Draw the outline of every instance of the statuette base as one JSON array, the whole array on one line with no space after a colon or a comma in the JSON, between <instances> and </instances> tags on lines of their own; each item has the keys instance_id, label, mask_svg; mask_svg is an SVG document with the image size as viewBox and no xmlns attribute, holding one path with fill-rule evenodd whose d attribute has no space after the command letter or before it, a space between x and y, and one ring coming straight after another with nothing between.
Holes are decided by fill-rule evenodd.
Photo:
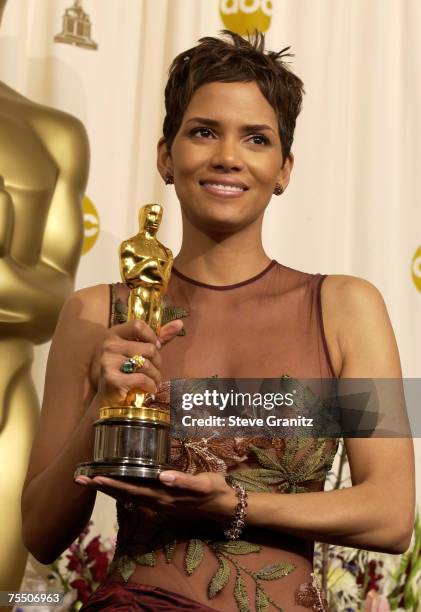
<instances>
[{"instance_id":1,"label":"statuette base","mask_svg":"<svg viewBox=\"0 0 421 612\"><path fill-rule=\"evenodd\" d=\"M96 476L104 476L112 478L130 478L156 480L159 478L159 474L163 471L171 468L172 466L164 464L152 466L127 464L102 463L96 462L86 462L78 465L75 474L75 479L79 476L86 476L92 478Z\"/></svg>"},{"instance_id":2,"label":"statuette base","mask_svg":"<svg viewBox=\"0 0 421 612\"><path fill-rule=\"evenodd\" d=\"M161 471L172 468L169 464L170 452L169 422L146 419L121 417L122 416L96 420L94 424L95 436L93 461L81 463L76 468L75 477L83 475L91 477L103 475L111 477L126 477L144 479L157 479Z\"/></svg>"},{"instance_id":3,"label":"statuette base","mask_svg":"<svg viewBox=\"0 0 421 612\"><path fill-rule=\"evenodd\" d=\"M170 424L170 412L156 407L143 406L139 407L133 406L113 406L111 407L104 407L100 409L100 419L119 418L144 420L156 423Z\"/></svg>"}]
</instances>

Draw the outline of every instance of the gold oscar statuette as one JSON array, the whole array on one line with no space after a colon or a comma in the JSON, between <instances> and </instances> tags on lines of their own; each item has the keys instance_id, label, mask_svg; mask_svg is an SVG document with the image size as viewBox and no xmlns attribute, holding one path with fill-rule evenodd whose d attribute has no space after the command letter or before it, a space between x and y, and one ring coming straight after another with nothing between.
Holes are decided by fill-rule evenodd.
<instances>
[{"instance_id":1,"label":"gold oscar statuette","mask_svg":"<svg viewBox=\"0 0 421 612\"><path fill-rule=\"evenodd\" d=\"M121 477L157 479L162 469L168 469L170 443L169 438L170 412L154 404L154 396L140 389L132 389L128 394L124 404L104 407L100 409L100 417L95 424L94 461L78 464L74 477L83 475L92 477L102 475ZM172 252L157 240L156 235L162 219L162 206L155 204L147 204L139 210L139 233L123 242L120 247L120 267L122 279L130 289L128 305L128 320L144 320L159 336L161 321L161 299L167 289L173 263ZM128 362L129 368L134 366Z\"/></svg>"}]
</instances>

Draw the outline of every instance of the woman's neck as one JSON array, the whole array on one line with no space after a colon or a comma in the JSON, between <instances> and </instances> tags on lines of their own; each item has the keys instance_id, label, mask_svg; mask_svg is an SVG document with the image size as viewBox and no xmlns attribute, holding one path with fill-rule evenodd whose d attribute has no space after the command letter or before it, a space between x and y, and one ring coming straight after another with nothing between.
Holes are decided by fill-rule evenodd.
<instances>
[{"instance_id":1,"label":"woman's neck","mask_svg":"<svg viewBox=\"0 0 421 612\"><path fill-rule=\"evenodd\" d=\"M204 233L183 224L183 238L181 248L174 261L174 265L177 270L190 278L209 284L224 286L239 283L256 275L263 270L272 261L265 252L262 244L260 231L256 232L256 228L249 227L234 234L221 237L211 237Z\"/></svg>"}]
</instances>

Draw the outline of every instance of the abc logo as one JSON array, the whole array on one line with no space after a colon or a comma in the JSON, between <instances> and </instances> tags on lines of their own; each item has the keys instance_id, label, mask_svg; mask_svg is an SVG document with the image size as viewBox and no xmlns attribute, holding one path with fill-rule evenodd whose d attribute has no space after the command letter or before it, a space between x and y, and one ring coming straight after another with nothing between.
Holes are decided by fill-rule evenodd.
<instances>
[{"instance_id":1,"label":"abc logo","mask_svg":"<svg viewBox=\"0 0 421 612\"><path fill-rule=\"evenodd\" d=\"M220 0L220 14L222 21L226 28L243 36L256 30L264 32L270 27L272 14L273 4L271 0Z\"/></svg>"},{"instance_id":2,"label":"abc logo","mask_svg":"<svg viewBox=\"0 0 421 612\"><path fill-rule=\"evenodd\" d=\"M99 216L97 211L91 200L86 196L85 196L82 203L83 211L84 239L82 250L82 254L86 254L94 245L98 237L100 228Z\"/></svg>"},{"instance_id":3,"label":"abc logo","mask_svg":"<svg viewBox=\"0 0 421 612\"><path fill-rule=\"evenodd\" d=\"M421 245L415 253L412 262L411 268L413 281L418 290L421 291Z\"/></svg>"}]
</instances>

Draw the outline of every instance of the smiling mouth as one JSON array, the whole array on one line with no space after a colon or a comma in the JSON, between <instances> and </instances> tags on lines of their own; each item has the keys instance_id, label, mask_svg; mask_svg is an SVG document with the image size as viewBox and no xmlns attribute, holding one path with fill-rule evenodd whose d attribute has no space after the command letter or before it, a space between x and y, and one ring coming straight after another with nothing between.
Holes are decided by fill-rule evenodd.
<instances>
[{"instance_id":1,"label":"smiling mouth","mask_svg":"<svg viewBox=\"0 0 421 612\"><path fill-rule=\"evenodd\" d=\"M240 194L248 190L248 188L244 186L240 185L221 183L214 182L200 181L200 185L207 191L216 193L221 194Z\"/></svg>"}]
</instances>

